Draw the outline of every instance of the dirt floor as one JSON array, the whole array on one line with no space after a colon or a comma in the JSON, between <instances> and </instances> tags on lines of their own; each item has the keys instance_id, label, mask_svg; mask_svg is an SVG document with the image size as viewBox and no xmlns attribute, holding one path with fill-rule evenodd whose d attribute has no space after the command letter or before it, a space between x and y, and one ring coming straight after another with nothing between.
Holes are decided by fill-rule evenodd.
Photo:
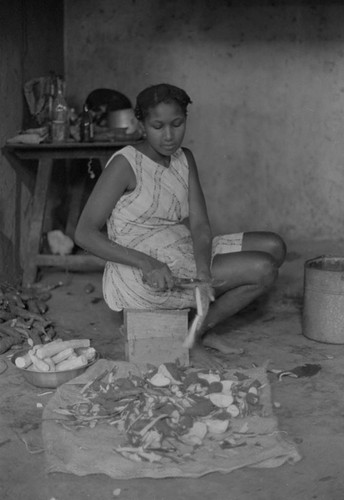
<instances>
[{"instance_id":1,"label":"dirt floor","mask_svg":"<svg viewBox=\"0 0 344 500\"><path fill-rule=\"evenodd\" d=\"M344 401L343 397L344 375L344 345L333 345L309 340L302 335L303 272L305 260L325 254L342 254L342 244L308 242L291 245L277 285L266 300L255 304L222 326L221 332L229 332L232 346L244 348L244 354L230 356L231 366L249 368L253 364L260 365L269 359L271 368L285 370L308 363L321 364L321 371L309 379L284 377L280 382L274 373L270 375L273 398L280 405L274 409L281 431L297 444L302 460L293 465L288 464L272 469L244 468L228 474L212 473L197 479L158 479L116 480L101 474L79 477L71 474L45 473L45 460L41 435L41 421L42 409L51 396L45 390L29 385L9 360L10 351L0 357L7 361L8 369L0 375L0 500L23 500L110 500L115 498L113 491L118 489L120 500L224 499L233 500L341 500L344 496L344 476L342 471L344 455ZM124 359L123 343L119 331L122 320L121 315L109 311L102 301L100 273L75 273L44 271L42 283L52 284L62 282L62 286L56 288L50 301L48 315L64 332L65 338L86 337L92 339L92 344L103 357L114 359ZM86 293L85 288L90 282L95 288L92 293Z\"/></svg>"}]
</instances>

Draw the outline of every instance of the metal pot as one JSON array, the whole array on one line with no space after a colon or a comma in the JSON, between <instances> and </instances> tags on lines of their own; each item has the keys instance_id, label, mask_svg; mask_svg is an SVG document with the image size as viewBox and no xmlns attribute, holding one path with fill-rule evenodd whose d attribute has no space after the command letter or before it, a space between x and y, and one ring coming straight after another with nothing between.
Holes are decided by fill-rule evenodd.
<instances>
[{"instance_id":1,"label":"metal pot","mask_svg":"<svg viewBox=\"0 0 344 500\"><path fill-rule=\"evenodd\" d=\"M124 129L128 128L132 128L136 123L136 119L134 114L134 110L131 108L126 109L118 110L108 112L108 128L113 129L124 128Z\"/></svg>"}]
</instances>

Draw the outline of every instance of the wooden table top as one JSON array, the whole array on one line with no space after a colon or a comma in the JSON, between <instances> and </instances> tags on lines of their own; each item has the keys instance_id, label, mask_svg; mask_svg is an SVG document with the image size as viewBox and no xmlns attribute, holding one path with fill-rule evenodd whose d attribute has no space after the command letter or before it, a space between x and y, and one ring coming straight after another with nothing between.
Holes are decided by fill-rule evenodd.
<instances>
[{"instance_id":1,"label":"wooden table top","mask_svg":"<svg viewBox=\"0 0 344 500\"><path fill-rule=\"evenodd\" d=\"M127 145L134 145L140 143L142 140L115 140L117 141L105 142L87 142L82 143L78 142L50 143L31 144L15 143L8 143L1 149L5 152L16 155L19 159L37 159L49 157L53 159L58 158L85 158L107 156L110 154Z\"/></svg>"}]
</instances>

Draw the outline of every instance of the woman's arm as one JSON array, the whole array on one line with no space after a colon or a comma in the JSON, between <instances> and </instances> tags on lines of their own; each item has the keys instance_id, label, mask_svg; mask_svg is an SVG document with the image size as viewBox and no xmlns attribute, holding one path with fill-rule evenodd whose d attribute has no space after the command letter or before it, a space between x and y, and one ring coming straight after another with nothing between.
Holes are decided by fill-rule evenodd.
<instances>
[{"instance_id":1,"label":"woman's arm","mask_svg":"<svg viewBox=\"0 0 344 500\"><path fill-rule=\"evenodd\" d=\"M139 263L138 256L134 253L125 248L110 241L107 236L101 231L120 198L127 190L131 190L135 188L136 180L135 175L127 160L122 156L116 156L101 174L83 210L77 225L74 238L77 244L91 253L106 260L132 265L139 267Z\"/></svg>"},{"instance_id":2,"label":"woman's arm","mask_svg":"<svg viewBox=\"0 0 344 500\"><path fill-rule=\"evenodd\" d=\"M105 260L127 265L141 269L146 282L153 286L155 282L170 288L173 284L167 266L146 254L142 252L122 246L110 240L102 230L108 218L123 194L127 191L133 190L136 186L136 177L128 161L122 156L118 154L102 172L83 210L77 225L74 237L76 244L93 254Z\"/></svg>"},{"instance_id":3,"label":"woman's arm","mask_svg":"<svg viewBox=\"0 0 344 500\"><path fill-rule=\"evenodd\" d=\"M189 218L190 230L192 238L197 271L197 277L206 280L211 280L211 269L212 235L206 205L204 195L200 183L196 163L193 155L190 150L183 148L185 154L189 165Z\"/></svg>"}]
</instances>

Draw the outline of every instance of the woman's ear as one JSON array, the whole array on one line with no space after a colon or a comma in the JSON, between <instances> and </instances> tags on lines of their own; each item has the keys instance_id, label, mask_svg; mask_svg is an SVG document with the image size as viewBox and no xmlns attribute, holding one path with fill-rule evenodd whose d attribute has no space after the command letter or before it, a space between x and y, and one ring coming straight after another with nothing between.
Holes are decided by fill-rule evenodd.
<instances>
[{"instance_id":1,"label":"woman's ear","mask_svg":"<svg viewBox=\"0 0 344 500\"><path fill-rule=\"evenodd\" d=\"M144 125L142 121L138 121L138 129L140 132L142 137L144 138L146 137L146 133Z\"/></svg>"}]
</instances>

